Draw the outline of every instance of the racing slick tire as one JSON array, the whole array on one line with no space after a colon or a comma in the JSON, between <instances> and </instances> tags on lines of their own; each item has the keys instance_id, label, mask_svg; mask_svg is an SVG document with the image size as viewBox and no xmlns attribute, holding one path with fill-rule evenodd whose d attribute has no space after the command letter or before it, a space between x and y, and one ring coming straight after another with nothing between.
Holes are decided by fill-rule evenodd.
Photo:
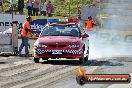
<instances>
[{"instance_id":1,"label":"racing slick tire","mask_svg":"<svg viewBox=\"0 0 132 88\"><path fill-rule=\"evenodd\" d=\"M18 50L15 50L13 53L14 56L18 56L19 54Z\"/></svg>"},{"instance_id":2,"label":"racing slick tire","mask_svg":"<svg viewBox=\"0 0 132 88\"><path fill-rule=\"evenodd\" d=\"M87 55L84 59L84 61L88 61L89 55L89 51L87 51Z\"/></svg>"},{"instance_id":3,"label":"racing slick tire","mask_svg":"<svg viewBox=\"0 0 132 88\"><path fill-rule=\"evenodd\" d=\"M39 58L35 58L34 56L34 61L35 63L39 63Z\"/></svg>"},{"instance_id":4,"label":"racing slick tire","mask_svg":"<svg viewBox=\"0 0 132 88\"><path fill-rule=\"evenodd\" d=\"M82 56L80 59L79 57L79 62L80 64L84 63L84 58Z\"/></svg>"},{"instance_id":5,"label":"racing slick tire","mask_svg":"<svg viewBox=\"0 0 132 88\"><path fill-rule=\"evenodd\" d=\"M88 54L84 59L84 61L88 61Z\"/></svg>"},{"instance_id":6,"label":"racing slick tire","mask_svg":"<svg viewBox=\"0 0 132 88\"><path fill-rule=\"evenodd\" d=\"M42 58L43 60L47 60L47 62L49 58Z\"/></svg>"}]
</instances>

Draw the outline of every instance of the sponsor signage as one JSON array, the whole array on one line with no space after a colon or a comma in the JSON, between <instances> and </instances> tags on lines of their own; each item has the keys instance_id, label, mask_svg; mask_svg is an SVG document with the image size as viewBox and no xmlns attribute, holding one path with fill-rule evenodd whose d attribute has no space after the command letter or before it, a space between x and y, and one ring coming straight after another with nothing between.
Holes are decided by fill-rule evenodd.
<instances>
[{"instance_id":1,"label":"sponsor signage","mask_svg":"<svg viewBox=\"0 0 132 88\"><path fill-rule=\"evenodd\" d=\"M34 30L40 30L40 31L44 29L44 27L47 23L58 22L60 20L56 19L34 19L31 23L31 29Z\"/></svg>"},{"instance_id":2,"label":"sponsor signage","mask_svg":"<svg viewBox=\"0 0 132 88\"><path fill-rule=\"evenodd\" d=\"M80 66L77 72L77 75L76 80L78 84L82 85L88 83L122 83L120 84L125 83L130 83L131 82L131 78L129 74L87 74L85 69L84 69L81 67Z\"/></svg>"},{"instance_id":3,"label":"sponsor signage","mask_svg":"<svg viewBox=\"0 0 132 88\"><path fill-rule=\"evenodd\" d=\"M37 19L33 19L33 21L31 23L31 30L33 30L33 34L39 34L41 31L41 29L42 31L47 23L58 22L60 20L56 19L43 19L35 18Z\"/></svg>"},{"instance_id":4,"label":"sponsor signage","mask_svg":"<svg viewBox=\"0 0 132 88\"><path fill-rule=\"evenodd\" d=\"M38 20L33 20L31 23L31 29L34 30L39 30L40 31L44 29L45 24L47 24L47 19L36 19Z\"/></svg>"},{"instance_id":5,"label":"sponsor signage","mask_svg":"<svg viewBox=\"0 0 132 88\"><path fill-rule=\"evenodd\" d=\"M12 14L0 14L0 31L3 31L8 29L12 27L12 21L18 21L18 32L19 34L22 28L22 26L26 19L26 15L13 15L13 19L12 16Z\"/></svg>"},{"instance_id":6,"label":"sponsor signage","mask_svg":"<svg viewBox=\"0 0 132 88\"><path fill-rule=\"evenodd\" d=\"M12 18L12 14L0 14L0 31L5 30L6 30L12 27L11 24L12 26L12 21L18 21L18 34L20 34L23 24L26 20L26 15L13 15L13 20ZM44 27L46 24L50 22L50 23L54 22L58 22L60 20L56 18L57 19L52 18L52 19L43 18L38 16L39 17L33 17L32 16L33 20L31 23L31 28L32 30L36 30L41 31Z\"/></svg>"}]
</instances>

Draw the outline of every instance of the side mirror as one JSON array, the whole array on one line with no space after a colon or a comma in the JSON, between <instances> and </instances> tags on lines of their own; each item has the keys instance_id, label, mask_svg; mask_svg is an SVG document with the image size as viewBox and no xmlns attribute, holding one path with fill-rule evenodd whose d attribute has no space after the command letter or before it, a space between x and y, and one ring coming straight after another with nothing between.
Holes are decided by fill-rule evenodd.
<instances>
[{"instance_id":1,"label":"side mirror","mask_svg":"<svg viewBox=\"0 0 132 88\"><path fill-rule=\"evenodd\" d=\"M90 36L89 35L85 33L85 34L82 35L82 38L86 38Z\"/></svg>"}]
</instances>

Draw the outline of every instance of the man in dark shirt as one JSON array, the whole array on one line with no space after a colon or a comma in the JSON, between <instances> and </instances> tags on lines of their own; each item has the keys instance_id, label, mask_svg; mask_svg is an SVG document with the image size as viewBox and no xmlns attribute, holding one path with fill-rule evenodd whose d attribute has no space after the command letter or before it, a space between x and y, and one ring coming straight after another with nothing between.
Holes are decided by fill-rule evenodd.
<instances>
[{"instance_id":1,"label":"man in dark shirt","mask_svg":"<svg viewBox=\"0 0 132 88\"><path fill-rule=\"evenodd\" d=\"M24 2L24 0L18 0L18 9L20 14L23 14Z\"/></svg>"}]
</instances>

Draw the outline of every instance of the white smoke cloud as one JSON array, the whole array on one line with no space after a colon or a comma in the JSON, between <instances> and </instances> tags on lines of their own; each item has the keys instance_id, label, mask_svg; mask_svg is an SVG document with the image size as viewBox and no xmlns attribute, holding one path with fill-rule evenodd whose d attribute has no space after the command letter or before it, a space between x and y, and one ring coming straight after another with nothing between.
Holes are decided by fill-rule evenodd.
<instances>
[{"instance_id":1,"label":"white smoke cloud","mask_svg":"<svg viewBox=\"0 0 132 88\"><path fill-rule=\"evenodd\" d=\"M122 56L132 55L132 32L130 33L128 33L129 37L129 38L126 39L126 38L127 37L122 34L128 35L124 33L119 33L123 30L125 32L129 30L130 31L132 31L132 4L131 6L132 0L126 0L128 1L120 0L103 0L103 3L100 4L100 13L103 14L107 14L109 18L102 19L101 21L103 25L101 29L98 30L104 29L108 31L111 31L107 33L110 34L110 36L106 34L104 37L102 37L103 35L97 33L101 31L99 31L94 35L90 33L86 32L91 35L90 36L89 41L90 39L90 54L89 58L92 59L105 57L109 57ZM113 33L109 33L111 32L112 32Z\"/></svg>"}]
</instances>

